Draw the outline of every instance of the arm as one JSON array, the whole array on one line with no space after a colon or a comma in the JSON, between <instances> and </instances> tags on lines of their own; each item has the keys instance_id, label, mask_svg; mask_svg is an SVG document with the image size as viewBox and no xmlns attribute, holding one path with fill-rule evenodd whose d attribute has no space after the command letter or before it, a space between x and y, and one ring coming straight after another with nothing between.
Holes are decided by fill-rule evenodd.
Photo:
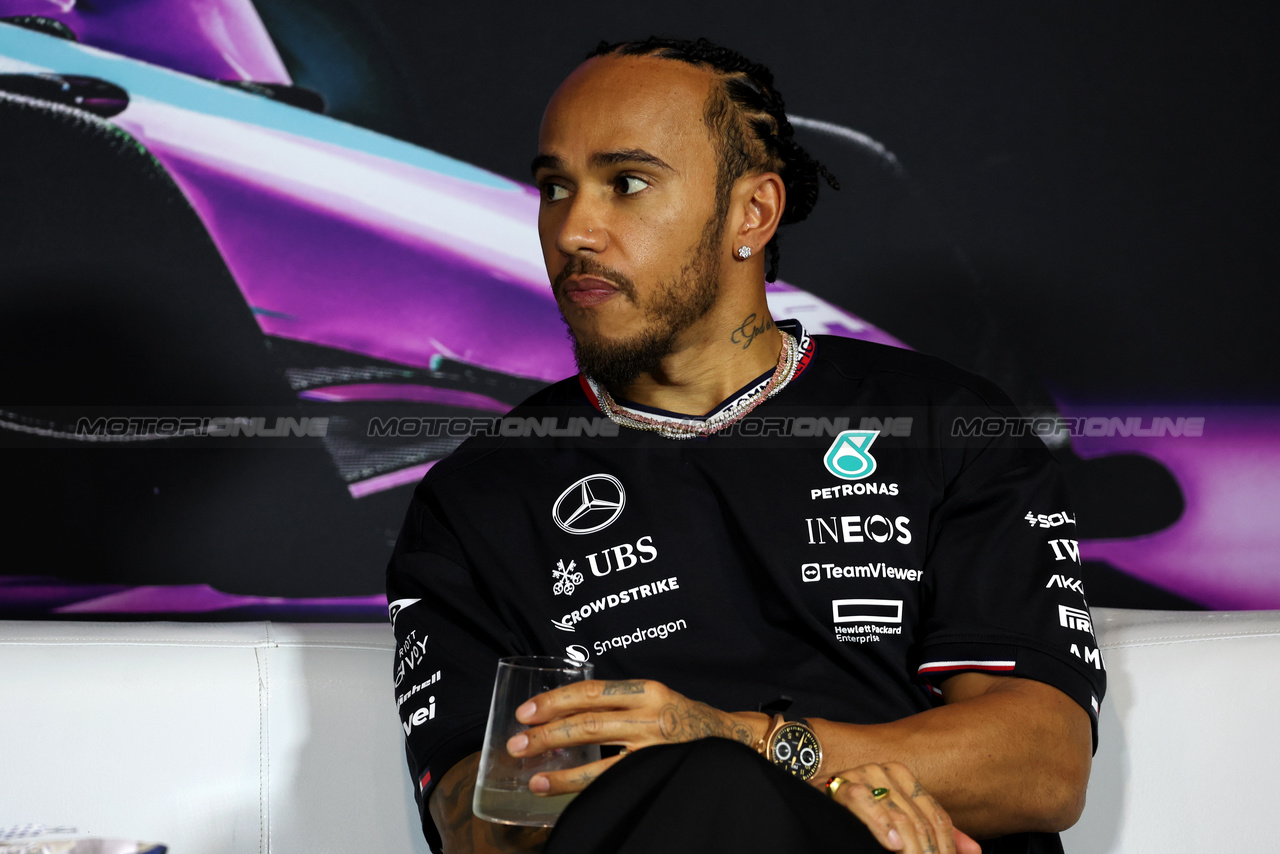
<instances>
[{"instance_id":1,"label":"arm","mask_svg":"<svg viewBox=\"0 0 1280 854\"><path fill-rule=\"evenodd\" d=\"M943 683L944 706L886 724L858 725L810 719L824 746L825 758L816 784L843 769L894 762L903 764L954 818L956 825L974 836L995 836L1013 832L1055 830L1071 825L1081 809L1092 753L1089 717L1078 705L1051 686L1027 680L964 672ZM514 755L532 755L562 745L585 743L620 744L630 749L718 734L753 745L767 731L769 716L753 712L726 713L688 699L657 682L636 680L628 683L586 682L536 697L517 712L521 720L534 726L507 746ZM536 776L530 786L536 791L556 793L581 790L583 769L596 776L617 758L609 758L592 767ZM627 683L638 687L625 693L611 687Z\"/></svg>"},{"instance_id":2,"label":"arm","mask_svg":"<svg viewBox=\"0 0 1280 854\"><path fill-rule=\"evenodd\" d=\"M952 817L956 825L977 838L1023 831L1059 831L1072 825L1081 813L1091 762L1091 728L1088 714L1076 703L1052 686L1029 680L963 672L942 683L945 705L892 723L872 725L856 725L809 719L824 746L822 780L842 769L873 763L900 762L909 768Z\"/></svg>"},{"instance_id":3,"label":"arm","mask_svg":"<svg viewBox=\"0 0 1280 854\"><path fill-rule=\"evenodd\" d=\"M512 826L481 820L472 813L472 803L480 754L474 753L453 766L443 777L430 796L429 807L431 816L442 838L444 854L507 854L511 852L541 852L551 828Z\"/></svg>"}]
</instances>

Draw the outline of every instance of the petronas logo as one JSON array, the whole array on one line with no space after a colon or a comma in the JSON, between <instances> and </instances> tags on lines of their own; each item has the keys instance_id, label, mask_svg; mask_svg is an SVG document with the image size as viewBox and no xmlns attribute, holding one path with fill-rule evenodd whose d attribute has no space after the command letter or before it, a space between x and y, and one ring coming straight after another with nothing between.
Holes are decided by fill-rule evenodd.
<instances>
[{"instance_id":1,"label":"petronas logo","mask_svg":"<svg viewBox=\"0 0 1280 854\"><path fill-rule=\"evenodd\" d=\"M840 478L847 480L858 480L870 475L876 470L876 462L869 452L872 444L879 434L874 430L847 430L840 433L835 439L825 455L824 462L828 471Z\"/></svg>"}]
</instances>

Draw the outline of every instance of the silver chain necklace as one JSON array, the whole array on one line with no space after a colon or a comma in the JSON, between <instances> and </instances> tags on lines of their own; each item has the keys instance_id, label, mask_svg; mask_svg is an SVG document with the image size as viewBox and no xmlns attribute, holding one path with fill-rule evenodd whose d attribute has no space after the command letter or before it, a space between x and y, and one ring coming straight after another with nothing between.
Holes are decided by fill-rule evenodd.
<instances>
[{"instance_id":1,"label":"silver chain necklace","mask_svg":"<svg viewBox=\"0 0 1280 854\"><path fill-rule=\"evenodd\" d=\"M800 346L795 336L779 328L784 340L777 366L769 379L745 393L727 407L704 419L656 418L616 402L606 388L589 377L585 378L598 399L601 410L613 421L623 427L654 432L671 439L684 439L711 435L739 421L756 407L782 390L794 377L800 362Z\"/></svg>"}]
</instances>

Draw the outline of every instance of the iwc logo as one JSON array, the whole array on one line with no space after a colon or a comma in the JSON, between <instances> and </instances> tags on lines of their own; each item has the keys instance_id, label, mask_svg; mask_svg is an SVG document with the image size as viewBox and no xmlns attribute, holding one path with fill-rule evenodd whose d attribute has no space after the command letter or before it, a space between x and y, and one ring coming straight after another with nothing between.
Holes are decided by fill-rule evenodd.
<instances>
[{"instance_id":1,"label":"iwc logo","mask_svg":"<svg viewBox=\"0 0 1280 854\"><path fill-rule=\"evenodd\" d=\"M825 455L824 462L827 470L837 477L847 480L858 480L870 476L876 469L876 462L869 452L872 444L879 434L874 430L847 430L840 433L835 439Z\"/></svg>"},{"instance_id":2,"label":"iwc logo","mask_svg":"<svg viewBox=\"0 0 1280 854\"><path fill-rule=\"evenodd\" d=\"M552 517L558 527L570 534L583 535L600 531L614 522L625 507L625 491L620 481L614 476L601 473L580 479L565 490L553 505Z\"/></svg>"}]
</instances>

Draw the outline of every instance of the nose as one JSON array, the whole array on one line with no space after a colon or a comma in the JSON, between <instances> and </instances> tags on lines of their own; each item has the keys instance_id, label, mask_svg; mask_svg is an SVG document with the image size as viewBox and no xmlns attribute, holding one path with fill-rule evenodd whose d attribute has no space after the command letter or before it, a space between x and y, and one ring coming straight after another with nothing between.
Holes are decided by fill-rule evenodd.
<instances>
[{"instance_id":1,"label":"nose","mask_svg":"<svg viewBox=\"0 0 1280 854\"><path fill-rule=\"evenodd\" d=\"M595 253L603 252L608 244L608 234L604 213L601 204L583 194L577 194L564 207L563 217L555 234L555 244L558 251L567 256L572 256L584 251Z\"/></svg>"}]
</instances>

